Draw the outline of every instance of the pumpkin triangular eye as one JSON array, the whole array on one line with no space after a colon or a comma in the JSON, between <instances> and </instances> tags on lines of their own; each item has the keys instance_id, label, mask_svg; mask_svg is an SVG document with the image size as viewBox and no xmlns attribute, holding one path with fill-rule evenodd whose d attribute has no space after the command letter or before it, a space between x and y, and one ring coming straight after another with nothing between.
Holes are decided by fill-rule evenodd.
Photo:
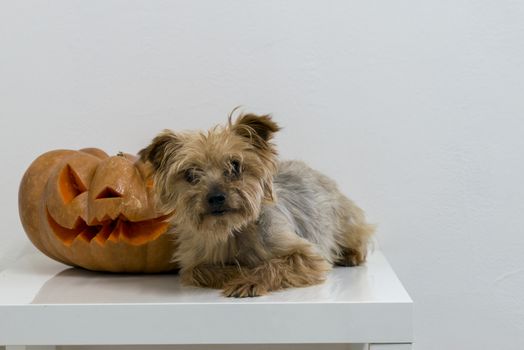
<instances>
[{"instance_id":1,"label":"pumpkin triangular eye","mask_svg":"<svg viewBox=\"0 0 524 350\"><path fill-rule=\"evenodd\" d=\"M59 186L61 195L63 200L66 204L70 202L79 195L87 190L87 189L78 175L72 168L68 163L62 171L60 175L59 182Z\"/></svg>"},{"instance_id":2,"label":"pumpkin triangular eye","mask_svg":"<svg viewBox=\"0 0 524 350\"><path fill-rule=\"evenodd\" d=\"M105 187L96 197L96 199L113 198L119 198L123 196L120 193L113 189L109 187Z\"/></svg>"}]
</instances>

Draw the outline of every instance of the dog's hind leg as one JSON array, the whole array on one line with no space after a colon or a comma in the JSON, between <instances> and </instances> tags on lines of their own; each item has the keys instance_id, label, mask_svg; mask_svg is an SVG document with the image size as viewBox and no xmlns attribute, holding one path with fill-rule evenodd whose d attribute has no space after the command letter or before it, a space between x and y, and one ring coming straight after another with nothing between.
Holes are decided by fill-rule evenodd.
<instances>
[{"instance_id":1,"label":"dog's hind leg","mask_svg":"<svg viewBox=\"0 0 524 350\"><path fill-rule=\"evenodd\" d=\"M366 222L364 212L358 207L350 201L344 198L344 215L340 216L340 226L335 238L338 250L334 260L335 264L345 266L356 266L361 264L365 261L368 249L370 237L375 232L375 226Z\"/></svg>"}]
</instances>

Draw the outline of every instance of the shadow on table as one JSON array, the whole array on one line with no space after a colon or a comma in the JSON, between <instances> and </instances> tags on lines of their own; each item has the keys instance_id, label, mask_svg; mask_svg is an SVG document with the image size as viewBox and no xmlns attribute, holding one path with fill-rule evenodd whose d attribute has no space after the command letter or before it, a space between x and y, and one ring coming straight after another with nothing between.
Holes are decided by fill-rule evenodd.
<instances>
[{"instance_id":1,"label":"shadow on table","mask_svg":"<svg viewBox=\"0 0 524 350\"><path fill-rule=\"evenodd\" d=\"M36 304L65 304L122 303L166 303L189 302L236 302L240 303L252 301L263 302L324 302L343 300L366 301L370 296L369 282L365 265L354 268L347 268L337 267L330 274L326 282L320 285L304 288L294 288L257 298L236 299L223 297L219 290L186 286L181 285L179 277L176 273L143 275L99 273L76 268L70 268L63 271L46 281L31 303Z\"/></svg>"}]
</instances>

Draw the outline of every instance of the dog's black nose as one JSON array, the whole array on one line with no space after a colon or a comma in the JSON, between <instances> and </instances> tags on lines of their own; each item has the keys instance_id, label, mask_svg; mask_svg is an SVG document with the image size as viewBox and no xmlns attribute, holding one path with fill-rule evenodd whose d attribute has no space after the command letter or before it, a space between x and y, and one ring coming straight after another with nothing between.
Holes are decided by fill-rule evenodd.
<instances>
[{"instance_id":1,"label":"dog's black nose","mask_svg":"<svg viewBox=\"0 0 524 350\"><path fill-rule=\"evenodd\" d=\"M218 192L213 192L208 195L208 202L211 207L219 207L223 205L225 203L226 197L225 193L216 191Z\"/></svg>"}]
</instances>

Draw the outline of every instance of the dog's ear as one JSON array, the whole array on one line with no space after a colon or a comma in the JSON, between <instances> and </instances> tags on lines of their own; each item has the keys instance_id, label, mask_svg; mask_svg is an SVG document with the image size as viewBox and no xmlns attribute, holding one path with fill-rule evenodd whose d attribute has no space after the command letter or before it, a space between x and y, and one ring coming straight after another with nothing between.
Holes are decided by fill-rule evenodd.
<instances>
[{"instance_id":1,"label":"dog's ear","mask_svg":"<svg viewBox=\"0 0 524 350\"><path fill-rule=\"evenodd\" d=\"M274 146L270 141L273 137L275 132L279 131L280 127L273 121L269 115L260 116L252 114L246 114L240 116L231 127L234 132L244 138L254 146L258 155L260 160L264 163L264 173L260 178L261 184L264 194L264 201L269 203L274 202L273 179L273 174L275 173L277 160L276 158L277 152Z\"/></svg>"},{"instance_id":2,"label":"dog's ear","mask_svg":"<svg viewBox=\"0 0 524 350\"><path fill-rule=\"evenodd\" d=\"M280 130L280 127L273 121L269 115L264 115L260 116L253 114L244 114L239 117L232 126L232 130L239 135L250 140L253 145L259 148L268 148L268 141L272 138L274 133Z\"/></svg>"},{"instance_id":3,"label":"dog's ear","mask_svg":"<svg viewBox=\"0 0 524 350\"><path fill-rule=\"evenodd\" d=\"M161 133L154 138L149 146L139 151L138 154L142 162L150 162L153 167L154 171L162 170L167 164L166 160L173 155L176 151L181 145L180 141L176 135L171 131L166 129Z\"/></svg>"}]
</instances>

